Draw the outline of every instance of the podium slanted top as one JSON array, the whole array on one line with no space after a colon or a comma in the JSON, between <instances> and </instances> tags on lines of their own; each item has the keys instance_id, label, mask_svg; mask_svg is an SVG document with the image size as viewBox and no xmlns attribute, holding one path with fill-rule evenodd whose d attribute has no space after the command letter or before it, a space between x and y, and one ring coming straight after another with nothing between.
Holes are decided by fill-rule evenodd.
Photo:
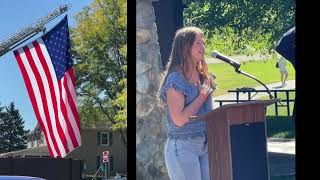
<instances>
[{"instance_id":1,"label":"podium slanted top","mask_svg":"<svg viewBox=\"0 0 320 180\"><path fill-rule=\"evenodd\" d=\"M280 99L271 99L269 100L254 100L245 102L229 104L224 105L213 110L203 115L197 116L193 116L190 118L197 119L205 120L207 121L212 119L212 117L220 113L232 111L228 116L230 119L234 119L237 121L239 121L235 119L247 119L249 122L251 118L253 122L256 118L263 120L263 118L257 118L261 116L261 117L265 115L264 112L265 107L280 101ZM244 118L240 118L241 115ZM230 120L233 121L235 120Z\"/></svg>"}]
</instances>

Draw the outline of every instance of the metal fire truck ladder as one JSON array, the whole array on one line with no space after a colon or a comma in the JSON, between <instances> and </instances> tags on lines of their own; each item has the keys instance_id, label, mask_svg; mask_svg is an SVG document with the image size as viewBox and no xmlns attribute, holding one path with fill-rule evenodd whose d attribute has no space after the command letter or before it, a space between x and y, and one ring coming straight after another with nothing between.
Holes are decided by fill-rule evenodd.
<instances>
[{"instance_id":1,"label":"metal fire truck ladder","mask_svg":"<svg viewBox=\"0 0 320 180\"><path fill-rule=\"evenodd\" d=\"M34 23L26 27L19 30L8 38L0 42L0 57L2 56L13 49L21 44L34 36L40 32L45 30L45 26L44 25L55 18L67 11L71 6L70 4L66 4L60 6L46 16L38 20Z\"/></svg>"}]
</instances>

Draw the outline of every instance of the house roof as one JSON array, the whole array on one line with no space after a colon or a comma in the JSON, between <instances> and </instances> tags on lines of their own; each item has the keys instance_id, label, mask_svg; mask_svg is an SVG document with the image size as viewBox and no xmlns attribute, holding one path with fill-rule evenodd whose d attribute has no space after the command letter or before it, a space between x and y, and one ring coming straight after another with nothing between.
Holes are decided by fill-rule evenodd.
<instances>
[{"instance_id":1,"label":"house roof","mask_svg":"<svg viewBox=\"0 0 320 180\"><path fill-rule=\"evenodd\" d=\"M39 146L41 147L37 147L29 148L21 150L9 152L0 154L0 158L2 157L6 157L12 155L40 155L38 154L44 155L48 155L48 156L50 155L48 150L47 147L48 146Z\"/></svg>"},{"instance_id":2,"label":"house roof","mask_svg":"<svg viewBox=\"0 0 320 180\"><path fill-rule=\"evenodd\" d=\"M107 130L111 130L112 125L110 124L112 123L108 123L104 121L99 121L95 122L95 124L83 124L81 125L81 129L92 129Z\"/></svg>"},{"instance_id":3,"label":"house roof","mask_svg":"<svg viewBox=\"0 0 320 180\"><path fill-rule=\"evenodd\" d=\"M110 125L112 124L104 121L97 121L99 122L95 122L95 124L85 124L81 123L81 129L84 130L94 130L92 129L101 130L111 130L112 125ZM27 134L27 136L29 135L33 135L39 133L43 132L42 131L38 123L37 123L36 127Z\"/></svg>"}]
</instances>

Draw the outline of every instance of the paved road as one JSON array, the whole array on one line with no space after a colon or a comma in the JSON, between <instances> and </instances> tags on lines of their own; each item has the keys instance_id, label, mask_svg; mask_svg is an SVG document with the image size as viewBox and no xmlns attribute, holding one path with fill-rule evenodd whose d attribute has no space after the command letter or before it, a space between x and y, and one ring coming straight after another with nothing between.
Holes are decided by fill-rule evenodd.
<instances>
[{"instance_id":1,"label":"paved road","mask_svg":"<svg viewBox=\"0 0 320 180\"><path fill-rule=\"evenodd\" d=\"M277 138L268 138L267 142L268 146L269 167L270 175L273 176L290 175L295 174L295 139Z\"/></svg>"}]
</instances>

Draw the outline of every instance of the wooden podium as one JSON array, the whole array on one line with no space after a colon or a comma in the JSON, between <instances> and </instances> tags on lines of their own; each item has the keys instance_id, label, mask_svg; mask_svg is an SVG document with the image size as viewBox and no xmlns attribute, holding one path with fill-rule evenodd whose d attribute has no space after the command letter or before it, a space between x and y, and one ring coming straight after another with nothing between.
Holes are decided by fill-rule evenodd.
<instances>
[{"instance_id":1,"label":"wooden podium","mask_svg":"<svg viewBox=\"0 0 320 180\"><path fill-rule=\"evenodd\" d=\"M203 119L207 121L208 127L208 145L209 167L211 180L269 180L269 172L268 161L266 127L265 121L266 107L269 105L279 101L279 99L272 99L270 100L260 100L241 103L224 105L210 112L203 116L200 116L199 119Z\"/></svg>"}]
</instances>

